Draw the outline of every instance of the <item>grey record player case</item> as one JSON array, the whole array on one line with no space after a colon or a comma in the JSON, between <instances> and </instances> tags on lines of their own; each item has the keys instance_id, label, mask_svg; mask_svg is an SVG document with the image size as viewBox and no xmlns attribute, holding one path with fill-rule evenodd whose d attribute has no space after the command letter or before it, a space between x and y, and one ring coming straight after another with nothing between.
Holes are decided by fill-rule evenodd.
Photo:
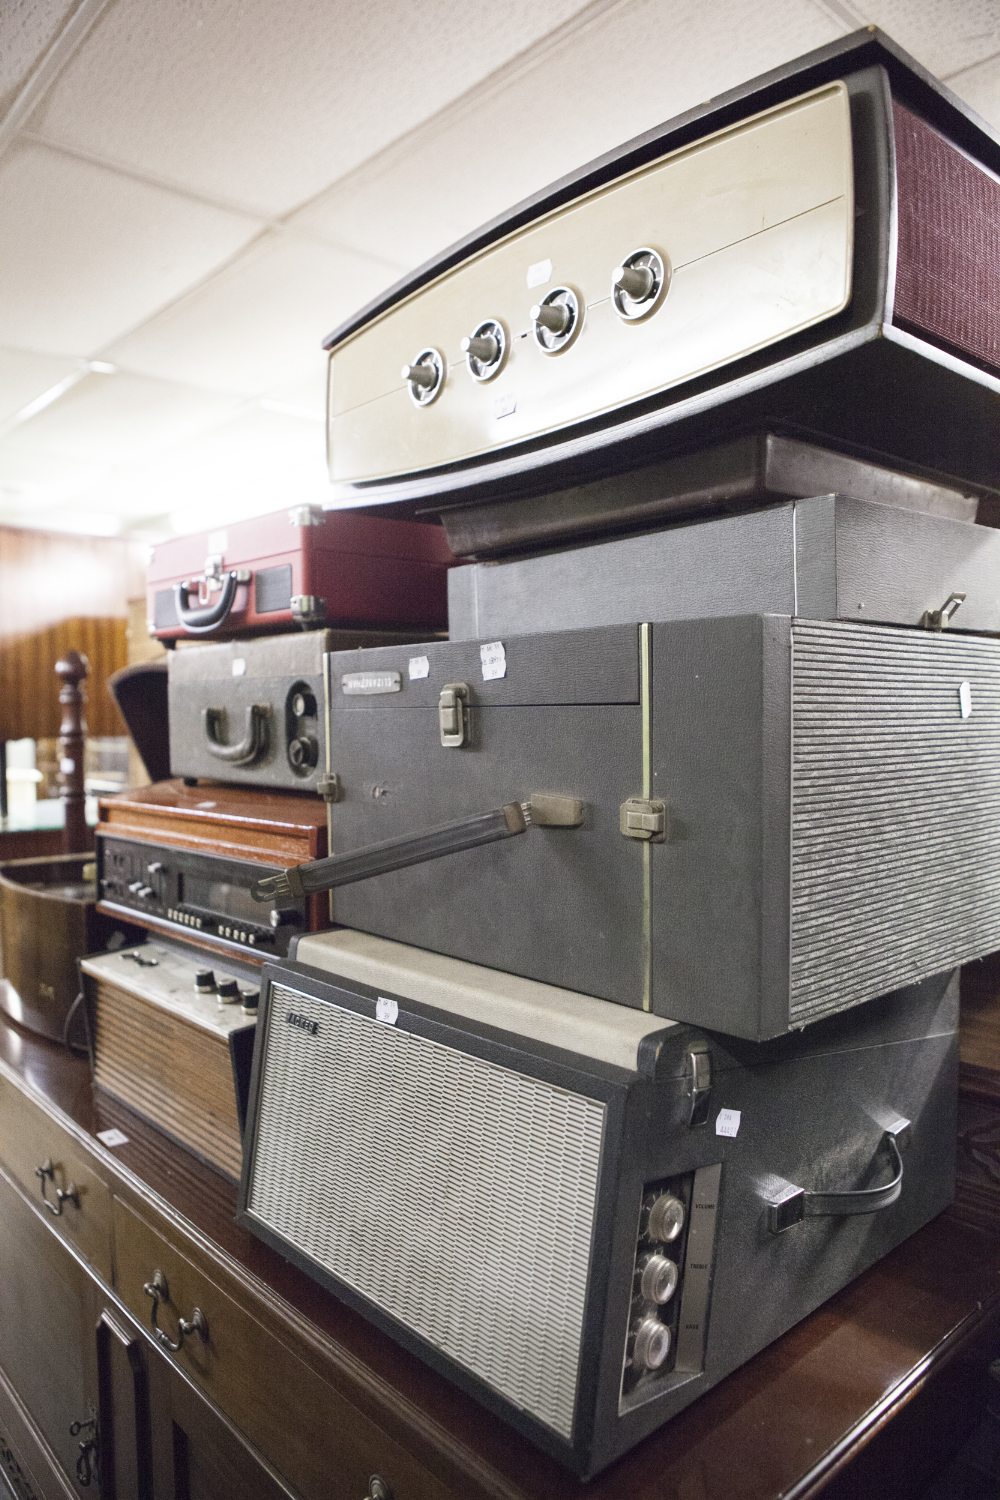
<instances>
[{"instance_id":1,"label":"grey record player case","mask_svg":"<svg viewBox=\"0 0 1000 1500\"><path fill-rule=\"evenodd\" d=\"M807 498L531 556L476 563L452 569L449 576L449 638L473 641L511 632L520 634L632 622L774 611L814 619L842 619L918 626L956 594L963 597L952 623L967 631L1000 632L1000 531L968 521L830 494Z\"/></svg>"},{"instance_id":2,"label":"grey record player case","mask_svg":"<svg viewBox=\"0 0 1000 1500\"><path fill-rule=\"evenodd\" d=\"M347 926L749 1039L774 1037L1000 947L1000 641L976 636L763 614L511 637L485 646L502 649L504 676L484 681L480 642L454 642L338 654L331 659L331 759L341 798L330 810L337 858L547 792L582 800L582 826L546 827L334 889L333 918ZM441 693L463 686L462 744L442 744Z\"/></svg>"},{"instance_id":3,"label":"grey record player case","mask_svg":"<svg viewBox=\"0 0 1000 1500\"><path fill-rule=\"evenodd\" d=\"M797 1035L758 1047L707 1033L341 930L300 941L300 961L265 969L239 1207L242 1223L580 1475L594 1474L697 1398L946 1206L953 1190L958 979L944 975ZM636 1282L650 1252L672 1262L674 1292L650 1307ZM644 1222L658 1193L683 1204L683 1226L673 1220L660 1247ZM642 1323L671 1345L658 1368L644 1372L637 1347Z\"/></svg>"}]
</instances>

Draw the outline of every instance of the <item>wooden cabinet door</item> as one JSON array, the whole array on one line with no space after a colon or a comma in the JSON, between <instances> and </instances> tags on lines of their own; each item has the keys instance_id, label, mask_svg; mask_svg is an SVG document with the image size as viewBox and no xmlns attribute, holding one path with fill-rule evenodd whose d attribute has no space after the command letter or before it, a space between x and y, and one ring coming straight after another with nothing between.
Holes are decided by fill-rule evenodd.
<instances>
[{"instance_id":1,"label":"wooden cabinet door","mask_svg":"<svg viewBox=\"0 0 1000 1500\"><path fill-rule=\"evenodd\" d=\"M92 1281L84 1268L49 1231L7 1178L0 1172L0 1370L25 1407L63 1473L76 1487L80 1444L94 1434L92 1425L71 1433L71 1424L97 1422L97 1400L89 1351ZM97 1493L95 1464L89 1494Z\"/></svg>"},{"instance_id":2,"label":"wooden cabinet door","mask_svg":"<svg viewBox=\"0 0 1000 1500\"><path fill-rule=\"evenodd\" d=\"M231 1426L163 1355L149 1345L150 1402L153 1469L152 1500L291 1500L293 1494L270 1472Z\"/></svg>"}]
</instances>

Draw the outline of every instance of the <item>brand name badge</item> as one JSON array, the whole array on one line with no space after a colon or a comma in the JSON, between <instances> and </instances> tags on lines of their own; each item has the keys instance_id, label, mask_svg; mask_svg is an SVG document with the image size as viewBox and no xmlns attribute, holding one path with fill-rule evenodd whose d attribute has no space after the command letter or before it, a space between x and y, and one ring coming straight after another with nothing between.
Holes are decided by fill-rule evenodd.
<instances>
[{"instance_id":1,"label":"brand name badge","mask_svg":"<svg viewBox=\"0 0 1000 1500\"><path fill-rule=\"evenodd\" d=\"M286 1023L312 1035L317 1035L319 1028L318 1022L300 1013L288 1011L285 1018Z\"/></svg>"},{"instance_id":2,"label":"brand name badge","mask_svg":"<svg viewBox=\"0 0 1000 1500\"><path fill-rule=\"evenodd\" d=\"M402 677L400 671L388 670L344 674L341 679L341 690L346 695L373 695L400 692L402 684Z\"/></svg>"}]
</instances>

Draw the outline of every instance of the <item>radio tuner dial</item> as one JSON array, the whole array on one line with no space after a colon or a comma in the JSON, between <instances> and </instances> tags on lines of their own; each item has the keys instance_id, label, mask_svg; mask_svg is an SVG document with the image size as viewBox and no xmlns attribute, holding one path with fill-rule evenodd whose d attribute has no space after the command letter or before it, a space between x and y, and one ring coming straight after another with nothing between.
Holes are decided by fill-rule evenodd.
<instances>
[{"instance_id":1,"label":"radio tuner dial","mask_svg":"<svg viewBox=\"0 0 1000 1500\"><path fill-rule=\"evenodd\" d=\"M444 385L446 370L444 358L437 349L429 347L419 352L412 362L402 367L401 376L407 387L410 398L418 407L428 406L437 399Z\"/></svg>"},{"instance_id":2,"label":"radio tuner dial","mask_svg":"<svg viewBox=\"0 0 1000 1500\"><path fill-rule=\"evenodd\" d=\"M634 1368L651 1372L661 1368L669 1356L671 1344L671 1330L654 1316L647 1316L641 1320L635 1328L632 1360Z\"/></svg>"},{"instance_id":3,"label":"radio tuner dial","mask_svg":"<svg viewBox=\"0 0 1000 1500\"><path fill-rule=\"evenodd\" d=\"M685 1220L685 1211L683 1203L675 1195L666 1192L658 1195L649 1208L647 1223L647 1234L651 1239L664 1243L670 1243L678 1238L683 1228Z\"/></svg>"},{"instance_id":4,"label":"radio tuner dial","mask_svg":"<svg viewBox=\"0 0 1000 1500\"><path fill-rule=\"evenodd\" d=\"M678 1285L679 1271L677 1264L666 1256L651 1254L640 1261L640 1289L644 1300L661 1305L666 1304L674 1294Z\"/></svg>"},{"instance_id":5,"label":"radio tuner dial","mask_svg":"<svg viewBox=\"0 0 1000 1500\"><path fill-rule=\"evenodd\" d=\"M557 354L570 346L578 334L582 323L582 306L576 293L570 287L555 287L541 301L529 310L536 344L545 354Z\"/></svg>"},{"instance_id":6,"label":"radio tuner dial","mask_svg":"<svg viewBox=\"0 0 1000 1500\"><path fill-rule=\"evenodd\" d=\"M618 316L627 321L638 321L648 316L660 303L669 285L670 273L669 265L660 253L648 247L643 247L632 252L612 273L612 303Z\"/></svg>"},{"instance_id":7,"label":"radio tuner dial","mask_svg":"<svg viewBox=\"0 0 1000 1500\"><path fill-rule=\"evenodd\" d=\"M508 344L506 332L502 324L494 319L487 319L479 324L470 336L463 338L460 347L467 360L467 367L471 376L479 382L485 382L494 378L503 367L507 356Z\"/></svg>"}]
</instances>

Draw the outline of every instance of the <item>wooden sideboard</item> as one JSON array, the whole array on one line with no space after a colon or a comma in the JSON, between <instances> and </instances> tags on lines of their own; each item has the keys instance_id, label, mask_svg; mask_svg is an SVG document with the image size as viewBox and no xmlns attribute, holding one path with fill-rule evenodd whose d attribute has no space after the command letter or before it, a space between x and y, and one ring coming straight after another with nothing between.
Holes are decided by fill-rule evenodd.
<instances>
[{"instance_id":1,"label":"wooden sideboard","mask_svg":"<svg viewBox=\"0 0 1000 1500\"><path fill-rule=\"evenodd\" d=\"M1000 1352L1000 1238L945 1214L588 1486L576 1480L233 1223L235 1188L120 1105L93 1094L85 1062L6 1023L0 1027L0 1466L20 1500L61 1500L88 1492L112 1500L361 1500L538 1500L589 1495L594 1500L768 1500L773 1497L911 1496L914 1482L945 1462L980 1416L987 1358ZM96 1135L111 1128L128 1138L120 1145L103 1145Z\"/></svg>"}]
</instances>

